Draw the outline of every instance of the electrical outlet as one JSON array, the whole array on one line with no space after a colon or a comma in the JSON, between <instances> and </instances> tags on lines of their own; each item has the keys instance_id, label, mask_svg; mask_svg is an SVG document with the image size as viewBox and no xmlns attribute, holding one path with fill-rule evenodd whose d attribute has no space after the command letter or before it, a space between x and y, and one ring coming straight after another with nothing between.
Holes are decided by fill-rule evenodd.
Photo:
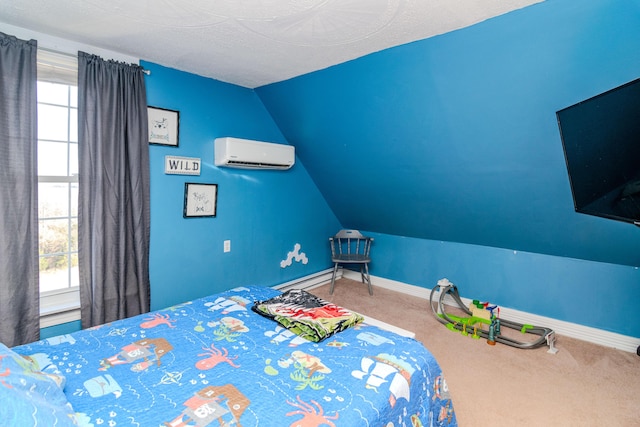
<instances>
[{"instance_id":1,"label":"electrical outlet","mask_svg":"<svg viewBox=\"0 0 640 427\"><path fill-rule=\"evenodd\" d=\"M224 243L224 252L226 253L231 251L231 241L229 240L225 240Z\"/></svg>"}]
</instances>

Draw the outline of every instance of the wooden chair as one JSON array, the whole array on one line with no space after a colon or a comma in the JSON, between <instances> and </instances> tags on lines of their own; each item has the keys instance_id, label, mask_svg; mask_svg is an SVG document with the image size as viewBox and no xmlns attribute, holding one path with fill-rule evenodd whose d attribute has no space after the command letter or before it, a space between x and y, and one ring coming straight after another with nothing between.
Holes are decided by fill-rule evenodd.
<instances>
[{"instance_id":1,"label":"wooden chair","mask_svg":"<svg viewBox=\"0 0 640 427\"><path fill-rule=\"evenodd\" d=\"M331 249L332 262L334 263L333 273L331 283L330 294L333 294L336 275L339 265L359 265L361 274L362 283L368 283L369 294L373 295L372 287L369 272L368 265L371 261L370 254L371 245L374 239L363 235L357 230L344 229L339 231L335 236L329 238Z\"/></svg>"}]
</instances>

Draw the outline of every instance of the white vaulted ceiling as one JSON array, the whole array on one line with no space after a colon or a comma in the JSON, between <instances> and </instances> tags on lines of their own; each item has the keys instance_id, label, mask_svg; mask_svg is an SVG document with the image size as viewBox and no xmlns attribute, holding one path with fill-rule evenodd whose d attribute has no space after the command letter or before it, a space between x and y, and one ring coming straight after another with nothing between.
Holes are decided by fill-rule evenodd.
<instances>
[{"instance_id":1,"label":"white vaulted ceiling","mask_svg":"<svg viewBox=\"0 0 640 427\"><path fill-rule=\"evenodd\" d=\"M452 31L542 1L537 0L140 0L0 0L0 32L3 23L129 55L170 67L250 88L280 81L337 64L388 48Z\"/></svg>"}]
</instances>

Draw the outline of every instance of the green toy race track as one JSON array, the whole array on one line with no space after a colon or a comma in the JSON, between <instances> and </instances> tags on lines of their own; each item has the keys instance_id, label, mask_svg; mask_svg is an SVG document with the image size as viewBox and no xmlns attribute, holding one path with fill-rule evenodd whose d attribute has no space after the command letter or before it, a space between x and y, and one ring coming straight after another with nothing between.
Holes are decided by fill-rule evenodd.
<instances>
[{"instance_id":1,"label":"green toy race track","mask_svg":"<svg viewBox=\"0 0 640 427\"><path fill-rule=\"evenodd\" d=\"M488 344L493 345L497 342L521 349L530 349L537 348L546 344L549 348L548 352L554 354L558 351L554 346L555 340L555 333L552 329L519 323L500 318L493 313L496 306L487 308L488 312L478 311L473 305L480 306L476 300L472 304L473 312L464 304L459 295L458 288L446 279L441 279L431 291L430 296L430 305L435 317L449 329L460 332L464 335L470 335L475 339L486 338ZM504 327L518 331L524 334L530 334L539 335L538 339L527 342L520 341L502 334L502 327ZM444 299L447 295L451 297L457 307L465 313L467 317L450 314L445 311ZM433 297L439 292L439 296L435 302Z\"/></svg>"}]
</instances>

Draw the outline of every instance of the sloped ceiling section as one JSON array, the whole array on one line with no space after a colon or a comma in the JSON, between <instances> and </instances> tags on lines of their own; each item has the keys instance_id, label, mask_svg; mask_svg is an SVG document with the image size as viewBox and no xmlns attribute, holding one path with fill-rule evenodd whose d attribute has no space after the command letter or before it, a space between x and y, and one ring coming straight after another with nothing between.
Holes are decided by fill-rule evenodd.
<instances>
[{"instance_id":1,"label":"sloped ceiling section","mask_svg":"<svg viewBox=\"0 0 640 427\"><path fill-rule=\"evenodd\" d=\"M621 6L606 0L593 0L590 7L571 1L544 2L453 32L382 51L324 70L255 89L330 204L343 226L391 235L474 244L504 249L634 266L640 266L640 228L632 224L575 213L556 115L558 110L640 77L640 9L630 1ZM431 254L415 254L429 264Z\"/></svg>"},{"instance_id":2,"label":"sloped ceiling section","mask_svg":"<svg viewBox=\"0 0 640 427\"><path fill-rule=\"evenodd\" d=\"M542 0L218 0L56 0L0 0L0 21L9 24L136 57L170 67L250 88L288 79L388 48L465 27L501 14L536 3Z\"/></svg>"}]
</instances>

